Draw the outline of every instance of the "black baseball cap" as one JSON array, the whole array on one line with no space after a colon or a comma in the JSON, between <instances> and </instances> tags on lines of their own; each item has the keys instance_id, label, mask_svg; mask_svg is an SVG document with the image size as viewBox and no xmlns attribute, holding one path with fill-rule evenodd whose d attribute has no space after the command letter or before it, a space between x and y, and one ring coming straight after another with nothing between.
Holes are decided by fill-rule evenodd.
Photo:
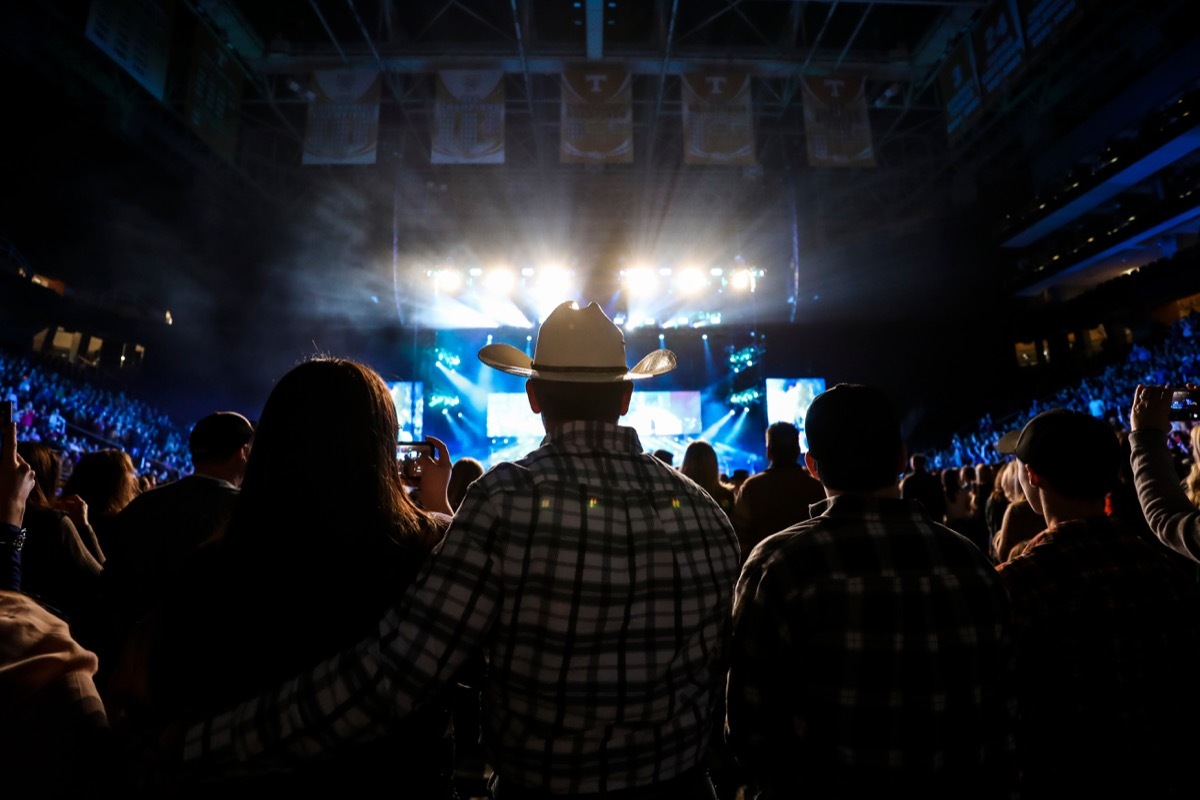
<instances>
[{"instance_id":1,"label":"black baseball cap","mask_svg":"<svg viewBox=\"0 0 1200 800\"><path fill-rule=\"evenodd\" d=\"M1045 478L1055 489L1069 496L1088 498L1099 498L1114 488L1120 468L1122 455L1116 433L1109 424L1088 414L1060 408L1043 412L1035 416L1021 429L1008 432L995 445L998 452L1015 456Z\"/></svg>"}]
</instances>

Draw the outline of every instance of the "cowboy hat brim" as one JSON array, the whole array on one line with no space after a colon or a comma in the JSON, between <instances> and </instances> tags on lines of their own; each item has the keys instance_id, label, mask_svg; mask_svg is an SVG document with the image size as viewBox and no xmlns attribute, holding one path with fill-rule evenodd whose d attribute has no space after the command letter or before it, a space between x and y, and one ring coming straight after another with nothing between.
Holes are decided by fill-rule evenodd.
<instances>
[{"instance_id":1,"label":"cowboy hat brim","mask_svg":"<svg viewBox=\"0 0 1200 800\"><path fill-rule=\"evenodd\" d=\"M677 362L675 354L662 348L649 354L630 370L623 366L608 368L557 367L535 365L531 356L511 345L498 343L485 346L478 353L479 359L488 366L516 376L562 382L599 383L640 380L654 377L670 372L676 368Z\"/></svg>"}]
</instances>

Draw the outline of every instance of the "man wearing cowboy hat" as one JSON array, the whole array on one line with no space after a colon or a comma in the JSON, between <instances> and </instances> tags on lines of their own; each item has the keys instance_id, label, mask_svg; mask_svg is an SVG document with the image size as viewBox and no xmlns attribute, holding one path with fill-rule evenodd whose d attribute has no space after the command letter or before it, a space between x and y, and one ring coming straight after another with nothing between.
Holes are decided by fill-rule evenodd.
<instances>
[{"instance_id":1,"label":"man wearing cowboy hat","mask_svg":"<svg viewBox=\"0 0 1200 800\"><path fill-rule=\"evenodd\" d=\"M449 682L469 659L483 653L488 665L482 684L481 723L484 755L496 774L492 788L494 799L601 798L608 800L713 798L704 763L724 674L729 614L740 561L736 536L726 517L702 489L644 451L634 430L616 423L628 409L633 383L674 370L675 354L658 349L629 369L622 334L594 302L583 309L566 302L542 324L533 359L514 347L497 343L481 349L479 359L498 370L525 377L531 411L541 415L547 435L541 446L517 462L497 465L472 484L444 540L405 599L381 621L378 634L283 686L186 732L184 761L208 772L268 769L369 739Z\"/></svg>"}]
</instances>

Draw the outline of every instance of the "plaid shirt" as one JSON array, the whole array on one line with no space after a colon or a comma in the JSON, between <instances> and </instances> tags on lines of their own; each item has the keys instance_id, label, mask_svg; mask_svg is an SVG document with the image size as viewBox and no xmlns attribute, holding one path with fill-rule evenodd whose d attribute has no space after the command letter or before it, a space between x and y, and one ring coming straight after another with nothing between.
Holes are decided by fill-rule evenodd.
<instances>
[{"instance_id":1,"label":"plaid shirt","mask_svg":"<svg viewBox=\"0 0 1200 800\"><path fill-rule=\"evenodd\" d=\"M1173 790L1194 794L1194 756L1200 748L1200 732L1194 733L1200 705L1191 686L1200 670L1200 593L1193 563L1127 527L1118 519L1101 516L1057 525L1036 536L1022 554L997 568L1012 600L1018 661L1020 721L1018 746L1030 789L1060 789L1064 783L1074 796L1091 796L1094 790L1108 796L1133 796L1122 793L1133 785L1141 797L1167 797ZM1090 791L1083 782L1090 777L1096 784Z\"/></svg>"},{"instance_id":2,"label":"plaid shirt","mask_svg":"<svg viewBox=\"0 0 1200 800\"><path fill-rule=\"evenodd\" d=\"M608 424L575 422L554 429L539 448L518 462L495 466L472 485L445 538L402 605L382 619L379 634L283 686L188 731L184 761L236 773L236 762L279 767L297 757L317 755L378 734L453 677L470 657L482 651L489 662L482 689L483 741L487 760L508 783L555 794L589 793L657 783L699 765L710 740L712 709L723 678L732 594L740 559L736 537L726 517L701 488L644 452L634 429Z\"/></svg>"},{"instance_id":3,"label":"plaid shirt","mask_svg":"<svg viewBox=\"0 0 1200 800\"><path fill-rule=\"evenodd\" d=\"M912 792L915 797L1003 797L1015 791L1013 671L1008 600L989 560L965 538L931 521L918 501L839 495L813 506L817 515L764 540L750 555L737 586L727 705L727 738L739 760L770 797L853 797Z\"/></svg>"}]
</instances>

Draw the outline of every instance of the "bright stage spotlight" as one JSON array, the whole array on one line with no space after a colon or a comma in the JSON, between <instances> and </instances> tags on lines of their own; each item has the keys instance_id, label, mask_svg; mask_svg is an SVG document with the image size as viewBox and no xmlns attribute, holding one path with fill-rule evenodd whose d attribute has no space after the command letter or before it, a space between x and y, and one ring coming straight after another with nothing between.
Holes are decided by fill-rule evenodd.
<instances>
[{"instance_id":1,"label":"bright stage spotlight","mask_svg":"<svg viewBox=\"0 0 1200 800\"><path fill-rule=\"evenodd\" d=\"M484 287L491 294L502 296L508 296L516 286L517 276L512 270L504 267L496 267L488 270L484 277Z\"/></svg>"},{"instance_id":2,"label":"bright stage spotlight","mask_svg":"<svg viewBox=\"0 0 1200 800\"><path fill-rule=\"evenodd\" d=\"M438 292L450 294L458 292L463 287L463 277L461 272L456 269L436 269L431 274L435 288Z\"/></svg>"},{"instance_id":3,"label":"bright stage spotlight","mask_svg":"<svg viewBox=\"0 0 1200 800\"><path fill-rule=\"evenodd\" d=\"M652 268L640 266L622 272L623 282L627 291L634 296L646 296L656 291L658 287L658 277Z\"/></svg>"},{"instance_id":4,"label":"bright stage spotlight","mask_svg":"<svg viewBox=\"0 0 1200 800\"><path fill-rule=\"evenodd\" d=\"M553 266L538 269L536 279L530 293L533 302L540 322L544 321L555 308L564 301L572 299L574 294L571 273L565 268Z\"/></svg>"},{"instance_id":5,"label":"bright stage spotlight","mask_svg":"<svg viewBox=\"0 0 1200 800\"><path fill-rule=\"evenodd\" d=\"M686 295L694 295L699 293L705 289L708 282L702 271L692 266L681 271L675 278L675 283L679 290Z\"/></svg>"}]
</instances>

